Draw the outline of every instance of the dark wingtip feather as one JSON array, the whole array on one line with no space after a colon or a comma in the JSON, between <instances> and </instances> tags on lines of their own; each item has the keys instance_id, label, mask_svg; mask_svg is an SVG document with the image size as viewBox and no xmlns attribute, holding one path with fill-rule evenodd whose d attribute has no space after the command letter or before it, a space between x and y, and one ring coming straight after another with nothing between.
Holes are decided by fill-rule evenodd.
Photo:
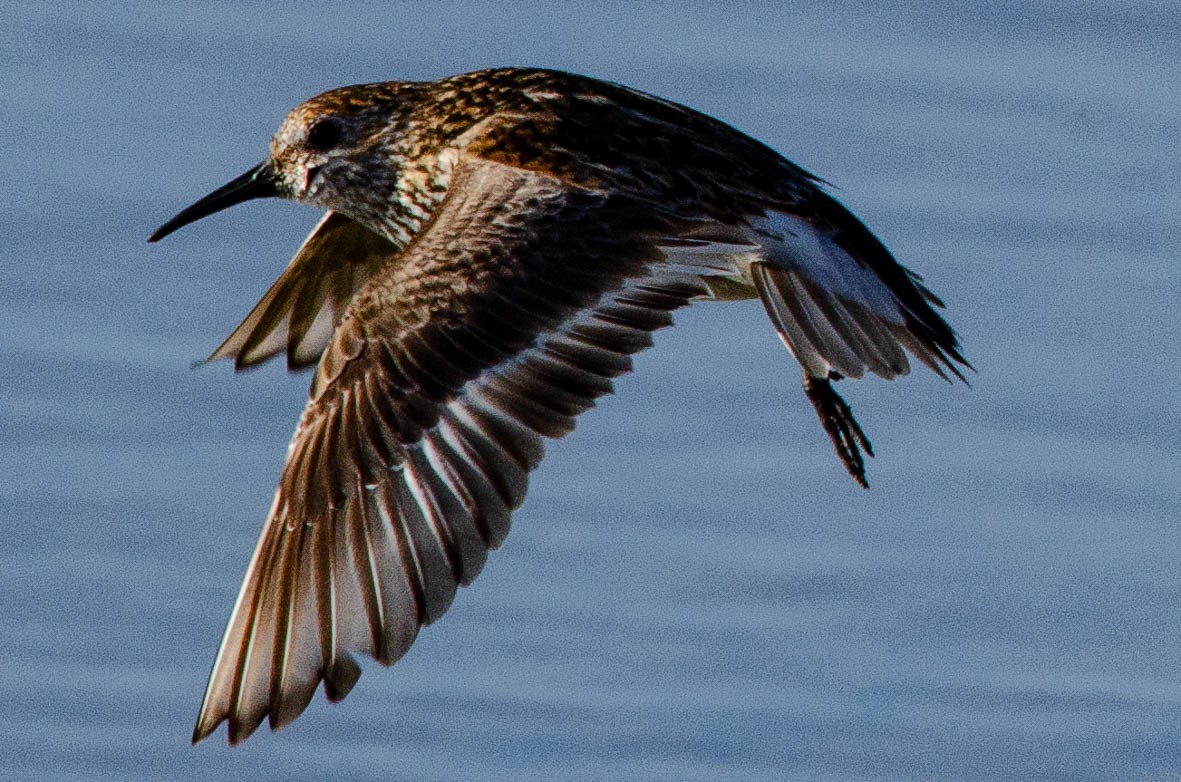
<instances>
[{"instance_id":1,"label":"dark wingtip feather","mask_svg":"<svg viewBox=\"0 0 1181 782\"><path fill-rule=\"evenodd\" d=\"M324 679L324 691L329 702L336 703L342 700L350 693L362 674L362 670L351 655L338 656L335 663L326 673Z\"/></svg>"},{"instance_id":2,"label":"dark wingtip feather","mask_svg":"<svg viewBox=\"0 0 1181 782\"><path fill-rule=\"evenodd\" d=\"M245 721L235 717L230 717L228 721L228 742L230 746L236 746L246 740L257 729L266 713L259 713L258 718Z\"/></svg>"},{"instance_id":3,"label":"dark wingtip feather","mask_svg":"<svg viewBox=\"0 0 1181 782\"><path fill-rule=\"evenodd\" d=\"M194 727L191 737L191 744L195 745L207 738L212 733L216 726L208 726L204 725L199 721Z\"/></svg>"}]
</instances>

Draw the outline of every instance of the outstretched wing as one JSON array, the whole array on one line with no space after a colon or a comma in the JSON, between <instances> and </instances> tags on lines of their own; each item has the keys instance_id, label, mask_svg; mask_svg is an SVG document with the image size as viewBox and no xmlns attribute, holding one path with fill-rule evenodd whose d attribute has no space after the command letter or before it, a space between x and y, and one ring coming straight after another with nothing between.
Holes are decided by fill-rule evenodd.
<instances>
[{"instance_id":1,"label":"outstretched wing","mask_svg":"<svg viewBox=\"0 0 1181 782\"><path fill-rule=\"evenodd\" d=\"M528 473L542 457L542 437L558 437L572 430L575 417L612 388L611 379L631 368L630 355L651 343L650 331L671 324L670 311L706 292L697 278L659 272L658 237L676 234L675 220L623 198L574 187L552 177L478 159L462 161L432 223L359 293L324 352L272 506L215 662L193 737L199 741L228 719L230 743L242 741L267 717L276 729L301 714L321 680L331 701L345 697L360 675L357 653L390 665L408 649L420 628L445 613L458 586L469 583L508 532L510 512L523 501Z\"/></svg>"},{"instance_id":2,"label":"outstretched wing","mask_svg":"<svg viewBox=\"0 0 1181 782\"><path fill-rule=\"evenodd\" d=\"M298 369L313 365L320 357L353 297L377 271L387 265L400 250L394 243L338 213L328 212L312 231L283 273L230 336L212 353L208 361L233 357L237 370L253 366L285 351L289 369Z\"/></svg>"}]
</instances>

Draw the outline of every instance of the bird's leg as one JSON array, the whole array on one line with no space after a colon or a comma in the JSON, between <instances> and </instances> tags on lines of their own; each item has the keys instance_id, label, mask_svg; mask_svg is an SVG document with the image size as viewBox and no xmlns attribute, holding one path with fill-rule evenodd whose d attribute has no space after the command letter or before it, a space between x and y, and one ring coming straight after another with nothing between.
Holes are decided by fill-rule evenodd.
<instances>
[{"instance_id":1,"label":"bird's leg","mask_svg":"<svg viewBox=\"0 0 1181 782\"><path fill-rule=\"evenodd\" d=\"M804 389L833 445L848 472L864 488L868 488L862 451L872 457L873 453L871 444L856 421L848 405L833 388L829 379L804 374Z\"/></svg>"}]
</instances>

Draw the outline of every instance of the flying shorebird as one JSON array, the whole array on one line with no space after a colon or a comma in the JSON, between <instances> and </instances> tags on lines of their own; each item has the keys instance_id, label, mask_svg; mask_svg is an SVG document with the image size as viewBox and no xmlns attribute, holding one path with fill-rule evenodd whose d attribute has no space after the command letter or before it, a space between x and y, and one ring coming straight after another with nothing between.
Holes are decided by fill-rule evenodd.
<instances>
[{"instance_id":1,"label":"flying shorebird","mask_svg":"<svg viewBox=\"0 0 1181 782\"><path fill-rule=\"evenodd\" d=\"M652 331L672 324L671 311L696 300L760 298L773 325L802 370L804 389L847 470L862 485L869 442L830 381L872 373L888 379L909 372L907 353L945 378L968 367L952 330L933 309L943 305L860 221L820 187L820 180L741 132L691 109L622 86L554 71L506 68L460 75L430 83L382 82L330 90L298 106L282 121L263 163L179 213L151 236L153 242L186 224L251 198L277 197L329 209L272 288L213 355L245 369L285 352L289 369L316 366L309 399L293 437L275 497L217 655L192 739L199 742L227 719L230 743L244 741L266 716L275 730L303 712L321 681L331 702L345 697L359 678L358 652L390 665L405 653L421 627L438 619L508 533L510 512L524 500L528 474L542 458L543 437L560 438L650 343Z\"/></svg>"}]
</instances>

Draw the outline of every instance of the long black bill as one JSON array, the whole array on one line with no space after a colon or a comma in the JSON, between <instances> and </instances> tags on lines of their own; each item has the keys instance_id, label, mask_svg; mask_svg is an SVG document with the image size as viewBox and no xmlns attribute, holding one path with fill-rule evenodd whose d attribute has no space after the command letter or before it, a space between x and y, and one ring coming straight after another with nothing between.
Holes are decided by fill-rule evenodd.
<instances>
[{"instance_id":1,"label":"long black bill","mask_svg":"<svg viewBox=\"0 0 1181 782\"><path fill-rule=\"evenodd\" d=\"M148 242L156 242L183 226L248 200L277 196L277 191L273 171L268 160L262 163L181 211L154 232L149 238Z\"/></svg>"}]
</instances>

